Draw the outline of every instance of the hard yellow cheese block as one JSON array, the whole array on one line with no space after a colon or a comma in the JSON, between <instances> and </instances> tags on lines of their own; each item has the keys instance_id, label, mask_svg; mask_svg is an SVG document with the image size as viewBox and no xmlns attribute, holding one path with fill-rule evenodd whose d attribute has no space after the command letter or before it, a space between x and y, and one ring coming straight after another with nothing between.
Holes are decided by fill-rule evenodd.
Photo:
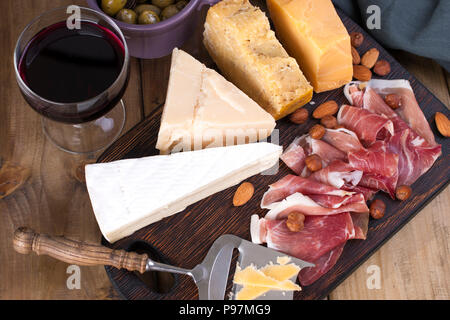
<instances>
[{"instance_id":1,"label":"hard yellow cheese block","mask_svg":"<svg viewBox=\"0 0 450 320\"><path fill-rule=\"evenodd\" d=\"M288 52L296 59L307 78L313 86L315 92L322 92L341 87L352 80L353 69L352 67L351 44L349 35L330 0L267 0L270 16L274 23L277 35Z\"/></svg>"},{"instance_id":2,"label":"hard yellow cheese block","mask_svg":"<svg viewBox=\"0 0 450 320\"><path fill-rule=\"evenodd\" d=\"M236 293L235 300L253 300L271 290L296 291L301 289L300 287L289 279L297 275L300 270L300 268L294 264L280 264L276 265L271 263L258 270L255 266L251 265L243 269L238 266L234 276L233 282L243 286L241 290Z\"/></svg>"},{"instance_id":3,"label":"hard yellow cheese block","mask_svg":"<svg viewBox=\"0 0 450 320\"><path fill-rule=\"evenodd\" d=\"M310 101L312 96L312 88L304 76L295 59L289 56L277 39L274 32L270 28L269 20L260 9L251 5L248 0L224 0L209 8L205 24L204 43L211 56L227 79L231 81L272 115L276 119L280 119Z\"/></svg>"},{"instance_id":4,"label":"hard yellow cheese block","mask_svg":"<svg viewBox=\"0 0 450 320\"><path fill-rule=\"evenodd\" d=\"M172 54L172 61L167 95L160 126L156 148L165 154L176 151L185 151L196 150L208 147L218 147L255 142L270 136L275 126L275 119L242 91L214 70L210 69L184 51L175 48Z\"/></svg>"}]
</instances>

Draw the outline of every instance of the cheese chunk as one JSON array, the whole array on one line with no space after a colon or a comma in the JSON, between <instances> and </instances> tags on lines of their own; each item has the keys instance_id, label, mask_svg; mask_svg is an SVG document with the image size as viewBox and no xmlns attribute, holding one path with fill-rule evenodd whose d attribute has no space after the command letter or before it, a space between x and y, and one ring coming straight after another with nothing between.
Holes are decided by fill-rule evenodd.
<instances>
[{"instance_id":1,"label":"cheese chunk","mask_svg":"<svg viewBox=\"0 0 450 320\"><path fill-rule=\"evenodd\" d=\"M251 5L248 0L223 0L209 9L204 27L204 44L211 56L227 79L231 81L271 114L276 119L280 119L310 101L312 96L312 88L301 71L295 59L290 57L276 38L264 13L259 9Z\"/></svg>"},{"instance_id":2,"label":"cheese chunk","mask_svg":"<svg viewBox=\"0 0 450 320\"><path fill-rule=\"evenodd\" d=\"M227 147L209 148L201 150L176 153L169 155L160 155L134 159L121 160L108 163L90 164L85 167L87 189L90 197L94 213L101 231L104 236L108 241L113 242L131 234L141 228L183 210L188 206L215 193L232 186L251 176L273 167L277 162L283 147L270 143L262 142Z\"/></svg>"},{"instance_id":3,"label":"cheese chunk","mask_svg":"<svg viewBox=\"0 0 450 320\"><path fill-rule=\"evenodd\" d=\"M290 279L296 276L300 270L298 266L292 263L290 264L273 264L271 263L260 269L257 269L254 265L250 265L243 269L237 266L233 281L234 283L244 286L236 293L235 300L252 300L257 298L271 290L294 291L301 290L300 286L291 281Z\"/></svg>"},{"instance_id":4,"label":"cheese chunk","mask_svg":"<svg viewBox=\"0 0 450 320\"><path fill-rule=\"evenodd\" d=\"M295 57L306 76L313 86L315 92L321 92L338 88L351 81L353 73L350 36L336 12L331 0L267 0L270 16L274 23L277 35L288 52Z\"/></svg>"},{"instance_id":5,"label":"cheese chunk","mask_svg":"<svg viewBox=\"0 0 450 320\"><path fill-rule=\"evenodd\" d=\"M198 150L210 146L222 146L255 142L270 136L275 126L275 119L244 93L214 70L210 69L182 50L174 49L172 56L171 70L166 100L164 108L156 147L164 154L174 151Z\"/></svg>"}]
</instances>

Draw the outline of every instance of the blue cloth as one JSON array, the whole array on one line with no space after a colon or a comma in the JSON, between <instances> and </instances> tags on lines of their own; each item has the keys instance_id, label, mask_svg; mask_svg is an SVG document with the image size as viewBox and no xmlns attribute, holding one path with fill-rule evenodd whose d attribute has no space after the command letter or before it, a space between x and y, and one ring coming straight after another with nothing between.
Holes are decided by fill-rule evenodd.
<instances>
[{"instance_id":1,"label":"blue cloth","mask_svg":"<svg viewBox=\"0 0 450 320\"><path fill-rule=\"evenodd\" d=\"M333 0L334 4L347 14L360 25L364 27L374 38L386 48L399 49L433 59L450 72L450 0ZM369 29L367 23L368 19L373 19L373 11L367 12L368 6L375 5L380 8L380 29Z\"/></svg>"}]
</instances>

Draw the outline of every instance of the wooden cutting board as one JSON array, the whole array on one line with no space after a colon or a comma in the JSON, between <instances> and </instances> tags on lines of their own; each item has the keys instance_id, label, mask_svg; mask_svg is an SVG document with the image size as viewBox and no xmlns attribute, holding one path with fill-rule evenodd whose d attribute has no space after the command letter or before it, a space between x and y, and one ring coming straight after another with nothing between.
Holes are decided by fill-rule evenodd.
<instances>
[{"instance_id":1,"label":"wooden cutting board","mask_svg":"<svg viewBox=\"0 0 450 320\"><path fill-rule=\"evenodd\" d=\"M233 234L250 240L249 226L252 213L264 216L266 211L259 208L260 201L269 184L292 172L282 163L278 174L271 176L258 175L248 179L255 187L255 193L252 199L242 207L233 207L232 198L237 186L229 188L189 206L186 210L139 230L132 235L113 244L109 244L104 238L103 244L116 248L124 248L130 250L143 250L150 253L155 259L186 268L191 268L202 261L214 240L222 234ZM341 12L339 14L349 32L358 31L364 33L365 41L358 50L361 54L374 47L380 51L380 58L390 61L392 72L383 79L405 79L409 80L419 103L435 134L437 142L442 144L442 155L430 170L412 185L413 192L409 200L404 202L391 200L386 194L379 193L376 197L382 199L387 205L386 215L380 220L370 220L367 239L348 241L341 256L335 266L317 281L294 295L294 299L320 299L326 296L391 237L442 190L450 181L450 143L438 133L433 118L437 111L447 113L447 109L435 96L410 74L385 50L359 26ZM116 289L125 299L198 299L196 286L189 277L175 276L174 283L168 292L163 293L155 285L149 286L148 279L144 281L134 273L106 266L107 273ZM97 162L108 162L121 159L147 156L159 154L155 148L162 110L161 106L116 142L101 155ZM316 121L312 120L302 125L291 124L286 118L277 122L280 143L285 149L294 138L305 133ZM334 100L341 104L347 102L341 89L313 95L314 105L308 104L304 107L310 111L326 100ZM210 67L215 68L208 59L205 63ZM155 283L156 275L149 281ZM232 272L236 258L235 256L232 263Z\"/></svg>"}]
</instances>

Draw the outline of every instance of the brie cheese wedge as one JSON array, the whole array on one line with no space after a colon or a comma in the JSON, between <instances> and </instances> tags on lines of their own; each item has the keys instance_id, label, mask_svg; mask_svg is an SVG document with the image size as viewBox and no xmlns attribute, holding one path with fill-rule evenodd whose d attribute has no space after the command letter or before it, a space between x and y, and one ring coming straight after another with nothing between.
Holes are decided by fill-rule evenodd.
<instances>
[{"instance_id":1,"label":"brie cheese wedge","mask_svg":"<svg viewBox=\"0 0 450 320\"><path fill-rule=\"evenodd\" d=\"M249 177L271 168L277 164L282 151L282 147L271 143L263 142L215 148L207 148L202 150L176 153L169 155L161 155L132 159L126 159L108 163L90 164L85 166L86 182L94 213L102 233L109 242L114 242L150 224L183 210L190 205L215 193L237 184L243 180Z\"/></svg>"}]
</instances>

